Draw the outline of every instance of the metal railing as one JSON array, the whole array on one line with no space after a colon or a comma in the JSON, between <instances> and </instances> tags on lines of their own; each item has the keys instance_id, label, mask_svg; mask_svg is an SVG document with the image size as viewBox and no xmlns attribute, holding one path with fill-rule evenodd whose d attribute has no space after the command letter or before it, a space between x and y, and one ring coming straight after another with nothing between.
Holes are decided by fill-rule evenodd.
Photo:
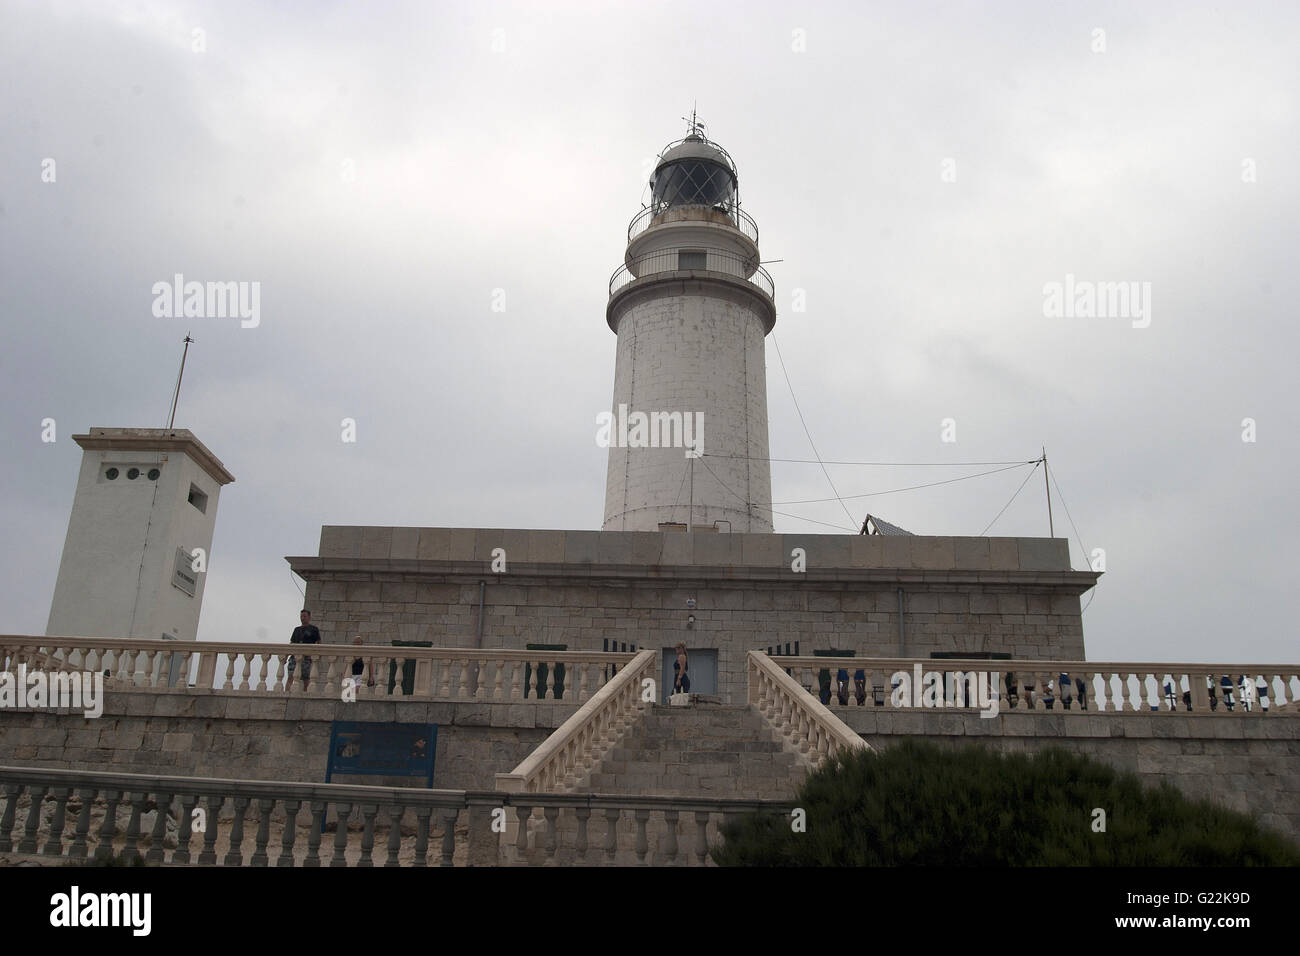
<instances>
[{"instance_id":1,"label":"metal railing","mask_svg":"<svg viewBox=\"0 0 1300 956\"><path fill-rule=\"evenodd\" d=\"M716 249L701 250L705 256L704 266L683 265L682 256L691 254L694 250L673 248L645 254L618 268L611 277L609 285L610 296L635 280L665 273L700 274L718 274L746 281L764 293L769 299L774 298L774 284L770 275L755 259Z\"/></svg>"},{"instance_id":2,"label":"metal railing","mask_svg":"<svg viewBox=\"0 0 1300 956\"><path fill-rule=\"evenodd\" d=\"M759 233L756 221L737 206L730 208L702 205L674 205L658 208L653 206L645 208L632 219L628 228L628 242L651 227L671 222L694 221L712 222L737 229L754 243L758 243Z\"/></svg>"}]
</instances>

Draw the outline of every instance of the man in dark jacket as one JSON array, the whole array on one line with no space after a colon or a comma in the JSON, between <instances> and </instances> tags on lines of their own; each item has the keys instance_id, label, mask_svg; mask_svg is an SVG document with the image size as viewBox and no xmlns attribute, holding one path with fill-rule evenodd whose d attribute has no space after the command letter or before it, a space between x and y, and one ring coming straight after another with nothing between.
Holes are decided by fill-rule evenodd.
<instances>
[{"instance_id":1,"label":"man in dark jacket","mask_svg":"<svg viewBox=\"0 0 1300 956\"><path fill-rule=\"evenodd\" d=\"M317 644L321 642L320 631L310 623L310 612L304 608L300 613L301 625L293 630L290 644ZM304 655L302 669L303 689L304 693L308 691L312 660L310 656ZM291 691L294 679L296 661L294 657L290 656L287 662L288 675L285 690Z\"/></svg>"}]
</instances>

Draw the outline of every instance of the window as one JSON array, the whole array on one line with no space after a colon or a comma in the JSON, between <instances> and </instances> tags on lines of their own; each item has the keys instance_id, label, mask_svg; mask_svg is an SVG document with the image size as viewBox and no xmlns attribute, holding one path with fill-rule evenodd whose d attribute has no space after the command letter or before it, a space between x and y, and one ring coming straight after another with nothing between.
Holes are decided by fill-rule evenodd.
<instances>
[{"instance_id":1,"label":"window","mask_svg":"<svg viewBox=\"0 0 1300 956\"><path fill-rule=\"evenodd\" d=\"M678 266L679 270L702 270L707 268L707 252L700 250L681 250L679 253L679 261Z\"/></svg>"},{"instance_id":2,"label":"window","mask_svg":"<svg viewBox=\"0 0 1300 956\"><path fill-rule=\"evenodd\" d=\"M187 501L201 512L206 514L206 507L208 496L192 483L191 485Z\"/></svg>"}]
</instances>

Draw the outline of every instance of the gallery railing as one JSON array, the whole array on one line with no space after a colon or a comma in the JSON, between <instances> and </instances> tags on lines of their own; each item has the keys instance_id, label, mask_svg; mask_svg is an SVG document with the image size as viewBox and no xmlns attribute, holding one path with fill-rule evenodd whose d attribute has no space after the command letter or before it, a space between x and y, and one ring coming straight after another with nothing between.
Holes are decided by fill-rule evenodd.
<instances>
[{"instance_id":1,"label":"gallery railing","mask_svg":"<svg viewBox=\"0 0 1300 956\"><path fill-rule=\"evenodd\" d=\"M633 217L629 225L627 237L629 241L649 228L670 222L687 221L698 221L715 222L738 230L757 245L759 235L757 224L749 215L739 208L722 208L704 205L672 205L663 208L648 207Z\"/></svg>"},{"instance_id":2,"label":"gallery railing","mask_svg":"<svg viewBox=\"0 0 1300 956\"><path fill-rule=\"evenodd\" d=\"M618 268L611 277L609 284L610 296L625 286L639 279L676 274L687 276L698 274L717 274L747 282L762 291L770 300L774 295L774 284L770 275L755 259L716 249L700 250L701 259L692 259L688 252L674 248L645 254Z\"/></svg>"},{"instance_id":3,"label":"gallery railing","mask_svg":"<svg viewBox=\"0 0 1300 956\"><path fill-rule=\"evenodd\" d=\"M286 694L339 699L347 683L357 699L402 697L429 700L540 702L560 700L584 703L635 656L630 653L492 650L375 645L327 644L302 645L81 638L0 634L0 672L65 671L103 674L107 690L145 690L180 693L192 692ZM363 662L358 681L353 678L354 662Z\"/></svg>"},{"instance_id":4,"label":"gallery railing","mask_svg":"<svg viewBox=\"0 0 1300 956\"><path fill-rule=\"evenodd\" d=\"M844 707L907 709L938 706L993 710L986 701L997 695L997 711L1045 711L1120 714L1213 714L1246 717L1300 716L1300 665L1193 664L1177 663L981 660L838 657L777 657L770 660L795 680L803 690L833 710Z\"/></svg>"},{"instance_id":5,"label":"gallery railing","mask_svg":"<svg viewBox=\"0 0 1300 956\"><path fill-rule=\"evenodd\" d=\"M789 802L579 794L532 794L255 781L0 767L0 857L21 855L88 863L93 860L142 861L147 864L276 867L479 865L705 865L726 821L754 811L789 815ZM515 824L508 835L496 823L507 816Z\"/></svg>"}]
</instances>

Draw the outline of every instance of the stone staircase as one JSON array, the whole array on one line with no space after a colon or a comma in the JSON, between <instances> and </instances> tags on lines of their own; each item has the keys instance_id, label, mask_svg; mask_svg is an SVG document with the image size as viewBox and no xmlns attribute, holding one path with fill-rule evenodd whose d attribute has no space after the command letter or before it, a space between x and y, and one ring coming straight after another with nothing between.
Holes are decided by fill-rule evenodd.
<instances>
[{"instance_id":1,"label":"stone staircase","mask_svg":"<svg viewBox=\"0 0 1300 956\"><path fill-rule=\"evenodd\" d=\"M572 791L617 794L777 800L791 798L811 767L809 761L796 751L785 747L763 716L748 705L723 705L696 698L686 707L654 705Z\"/></svg>"},{"instance_id":2,"label":"stone staircase","mask_svg":"<svg viewBox=\"0 0 1300 956\"><path fill-rule=\"evenodd\" d=\"M783 743L766 719L750 705L724 705L713 699L693 696L688 706L650 705L598 764L566 791L615 795L713 799L790 800L812 766L806 757ZM687 865L687 853L666 854L668 823L658 811L647 818L647 863ZM521 856L513 850L504 851L502 863L542 863L545 821L537 810L529 821L528 847ZM637 865L636 830L631 811L625 811L618 826L615 856L606 860L616 865ZM557 852L549 863L563 865L577 863L572 849L577 823L568 811L556 817ZM682 848L694 845L695 824L691 813L682 812L677 827L677 845ZM603 846L608 825L598 813L592 815L588 838L591 846ZM714 813L707 822L706 837L711 846L720 839L721 815Z\"/></svg>"}]
</instances>

